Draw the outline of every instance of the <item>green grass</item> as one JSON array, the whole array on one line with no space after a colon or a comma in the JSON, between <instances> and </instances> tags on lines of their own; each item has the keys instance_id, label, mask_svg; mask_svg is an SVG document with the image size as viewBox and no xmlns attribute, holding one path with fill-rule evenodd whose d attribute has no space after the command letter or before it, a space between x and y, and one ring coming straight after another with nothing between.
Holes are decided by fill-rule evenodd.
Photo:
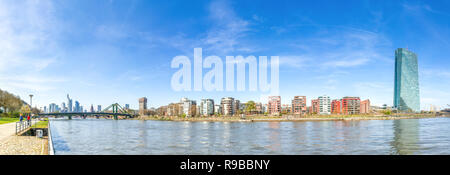
<instances>
[{"instance_id":1,"label":"green grass","mask_svg":"<svg viewBox=\"0 0 450 175\"><path fill-rule=\"evenodd\" d=\"M48 128L48 120L43 120L45 121L40 121L36 123L36 124L31 127L36 128Z\"/></svg>"},{"instance_id":2,"label":"green grass","mask_svg":"<svg viewBox=\"0 0 450 175\"><path fill-rule=\"evenodd\" d=\"M18 122L19 120L19 118L7 118L3 117L1 118L0 119L0 124L4 124L14 122Z\"/></svg>"}]
</instances>

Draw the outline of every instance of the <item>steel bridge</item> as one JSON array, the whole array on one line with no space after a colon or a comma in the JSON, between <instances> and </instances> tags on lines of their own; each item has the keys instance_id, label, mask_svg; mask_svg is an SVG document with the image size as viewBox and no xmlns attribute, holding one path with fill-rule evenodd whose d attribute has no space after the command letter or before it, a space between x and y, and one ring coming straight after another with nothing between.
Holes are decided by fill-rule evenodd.
<instances>
[{"instance_id":1,"label":"steel bridge","mask_svg":"<svg viewBox=\"0 0 450 175\"><path fill-rule=\"evenodd\" d=\"M47 116L62 117L67 116L70 120L74 116L79 116L85 119L89 116L95 116L97 119L101 116L112 117L115 119L113 120L118 120L118 116L123 116L127 118L131 118L136 117L133 115L127 110L123 108L117 103L116 103L109 106L102 111L100 112L77 112L57 113L41 113L37 115L42 116Z\"/></svg>"}]
</instances>

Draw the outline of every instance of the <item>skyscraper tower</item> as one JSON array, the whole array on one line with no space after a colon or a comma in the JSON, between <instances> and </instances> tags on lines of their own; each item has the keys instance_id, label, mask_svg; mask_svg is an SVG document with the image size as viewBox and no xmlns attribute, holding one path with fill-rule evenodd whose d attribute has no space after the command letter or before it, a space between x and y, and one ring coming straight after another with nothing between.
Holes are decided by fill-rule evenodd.
<instances>
[{"instance_id":1,"label":"skyscraper tower","mask_svg":"<svg viewBox=\"0 0 450 175\"><path fill-rule=\"evenodd\" d=\"M395 51L395 65L394 96L394 100L393 104L396 109L403 112L420 112L420 102L419 85L418 68L418 64L417 55L407 49L400 48Z\"/></svg>"},{"instance_id":2,"label":"skyscraper tower","mask_svg":"<svg viewBox=\"0 0 450 175\"><path fill-rule=\"evenodd\" d=\"M68 112L72 112L73 111L72 108L73 110L72 105L72 99L69 98L69 94L67 94L68 104L67 102L68 108Z\"/></svg>"}]
</instances>

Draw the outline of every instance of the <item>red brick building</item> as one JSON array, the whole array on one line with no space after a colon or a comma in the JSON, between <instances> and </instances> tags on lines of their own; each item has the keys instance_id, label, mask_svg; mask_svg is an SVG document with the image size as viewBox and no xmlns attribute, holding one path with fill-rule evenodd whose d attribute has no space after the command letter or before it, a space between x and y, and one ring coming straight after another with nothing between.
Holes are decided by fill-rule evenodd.
<instances>
[{"instance_id":1,"label":"red brick building","mask_svg":"<svg viewBox=\"0 0 450 175\"><path fill-rule=\"evenodd\" d=\"M279 96L269 96L268 109L268 113L271 114L280 114L281 110L281 97Z\"/></svg>"},{"instance_id":2,"label":"red brick building","mask_svg":"<svg viewBox=\"0 0 450 175\"><path fill-rule=\"evenodd\" d=\"M337 100L333 100L331 104L331 113L334 114L340 114L342 113L342 109L341 100L339 100L335 99Z\"/></svg>"},{"instance_id":3,"label":"red brick building","mask_svg":"<svg viewBox=\"0 0 450 175\"><path fill-rule=\"evenodd\" d=\"M311 108L310 113L313 114L319 114L320 110L319 103L319 99L312 99L311 102Z\"/></svg>"}]
</instances>

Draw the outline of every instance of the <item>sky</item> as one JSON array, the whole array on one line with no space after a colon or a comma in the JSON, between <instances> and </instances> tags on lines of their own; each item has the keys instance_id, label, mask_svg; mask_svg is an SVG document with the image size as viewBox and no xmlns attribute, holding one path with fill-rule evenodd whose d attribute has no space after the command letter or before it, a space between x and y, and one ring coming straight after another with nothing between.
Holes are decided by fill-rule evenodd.
<instances>
[{"instance_id":1,"label":"sky","mask_svg":"<svg viewBox=\"0 0 450 175\"><path fill-rule=\"evenodd\" d=\"M0 5L0 89L16 94L28 102L28 94L33 94L33 106L42 107L51 103L60 104L67 101L66 96L68 94L87 108L92 104L106 106L113 103L130 104L131 108L138 108L138 98L147 96L149 107L159 107L186 97L198 101L203 98L211 98L218 102L222 97L231 96L243 102L250 100L265 102L263 92L178 92L171 89L171 78L179 69L170 68L172 59L181 54L193 59L193 48L203 48L203 56L216 55L225 60L225 56L280 56L279 83L282 104L289 104L295 95L306 95L309 106L312 99L325 94L336 100L345 96L358 96L362 99L370 99L373 105L392 105L394 82L394 51L398 48L406 48L418 54L421 109L430 109L431 104L444 109L450 102L450 71L449 67L450 43L450 1L445 0L421 1L384 0L306 1L250 1L244 0L180 1L122 0L67 0L63 1L41 0L1 0ZM209 69L202 69L205 74Z\"/></svg>"}]
</instances>

